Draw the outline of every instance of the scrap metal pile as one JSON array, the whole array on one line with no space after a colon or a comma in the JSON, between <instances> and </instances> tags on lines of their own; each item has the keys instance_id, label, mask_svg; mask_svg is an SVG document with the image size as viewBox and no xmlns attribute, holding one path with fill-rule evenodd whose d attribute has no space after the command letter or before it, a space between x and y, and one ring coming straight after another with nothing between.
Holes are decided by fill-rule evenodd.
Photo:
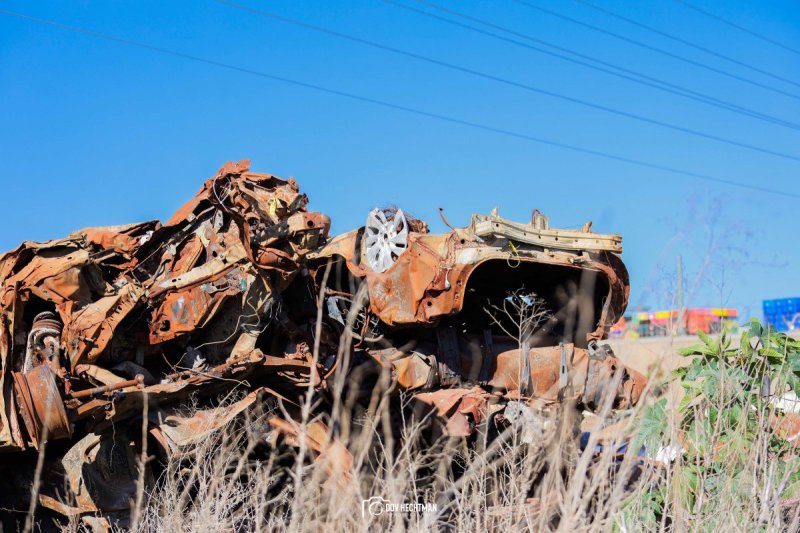
<instances>
[{"instance_id":1,"label":"scrap metal pile","mask_svg":"<svg viewBox=\"0 0 800 533\"><path fill-rule=\"evenodd\" d=\"M329 239L329 217L305 210L308 200L294 180L249 172L249 161L227 164L167 221L85 229L46 243L27 242L0 257L0 479L5 505L25 505L38 450L47 447L45 475L38 498L41 506L65 515L127 510L135 491L143 417L149 437L166 456L200 438L264 397L297 403L308 389L321 398L319 410L333 404L338 391L331 381L342 373L356 401L367 401L376 381L364 378L364 368L388 377L387 391L410 396L420 405L433 409L445 435L468 438L489 417L501 421L508 406L536 408L570 400L591 407L606 395L614 396L614 408L624 408L637 402L646 380L620 363L606 347L597 344L626 309L629 287L619 236L593 233L589 224L579 231L550 229L548 219L535 210L529 223L510 222L495 214L474 215L469 226L431 235L426 224L398 210L372 210L364 227ZM235 388L251 392L235 403L189 414L179 408L191 398L214 398ZM323 425L310 437L315 453L347 454ZM274 416L269 425L291 443L299 427L290 417ZM507 309L537 309L532 328L517 320Z\"/></svg>"}]
</instances>

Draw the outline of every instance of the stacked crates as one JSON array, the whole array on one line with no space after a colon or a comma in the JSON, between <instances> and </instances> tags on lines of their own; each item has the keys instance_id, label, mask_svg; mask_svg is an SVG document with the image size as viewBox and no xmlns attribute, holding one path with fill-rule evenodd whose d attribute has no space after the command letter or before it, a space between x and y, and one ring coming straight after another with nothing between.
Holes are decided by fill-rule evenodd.
<instances>
[{"instance_id":1,"label":"stacked crates","mask_svg":"<svg viewBox=\"0 0 800 533\"><path fill-rule=\"evenodd\" d=\"M621 329L633 330L639 337L654 336L675 335L681 332L694 335L701 331L709 334L720 333L726 326L733 331L738 325L738 311L734 308L688 308L683 311L682 316L680 310L668 310L633 313L622 322L615 326ZM682 328L678 327L679 317L683 320Z\"/></svg>"},{"instance_id":2,"label":"stacked crates","mask_svg":"<svg viewBox=\"0 0 800 533\"><path fill-rule=\"evenodd\" d=\"M763 309L765 322L779 331L787 332L788 331L800 330L800 297L788 298L765 300L763 302Z\"/></svg>"}]
</instances>

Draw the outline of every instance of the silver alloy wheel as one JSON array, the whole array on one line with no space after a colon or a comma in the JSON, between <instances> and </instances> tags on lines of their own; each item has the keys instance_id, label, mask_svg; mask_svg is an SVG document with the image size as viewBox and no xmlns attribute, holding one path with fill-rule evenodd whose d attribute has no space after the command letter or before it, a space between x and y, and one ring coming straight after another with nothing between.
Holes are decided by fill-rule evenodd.
<instances>
[{"instance_id":1,"label":"silver alloy wheel","mask_svg":"<svg viewBox=\"0 0 800 533\"><path fill-rule=\"evenodd\" d=\"M408 242L408 225L403 211L398 209L391 219L387 219L386 214L381 210L377 208L369 212L365 228L365 242L367 261L371 268L377 272L384 272L390 268L401 254L406 251Z\"/></svg>"}]
</instances>

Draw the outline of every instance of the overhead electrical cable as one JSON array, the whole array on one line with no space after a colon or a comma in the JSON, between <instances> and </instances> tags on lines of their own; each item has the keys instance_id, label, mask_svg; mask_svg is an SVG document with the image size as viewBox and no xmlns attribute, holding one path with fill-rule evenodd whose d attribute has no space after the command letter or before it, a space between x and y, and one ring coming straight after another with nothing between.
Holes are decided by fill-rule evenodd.
<instances>
[{"instance_id":1,"label":"overhead electrical cable","mask_svg":"<svg viewBox=\"0 0 800 533\"><path fill-rule=\"evenodd\" d=\"M780 190L712 175L705 174L618 155L603 151L565 143L450 116L343 91L230 64L145 43L101 32L0 8L0 14L15 17L39 24L58 28L66 31L137 48L228 70L251 75L283 83L382 107L405 112L445 122L558 148L651 169L717 183L794 199L800 198L800 193Z\"/></svg>"},{"instance_id":2,"label":"overhead electrical cable","mask_svg":"<svg viewBox=\"0 0 800 533\"><path fill-rule=\"evenodd\" d=\"M477 27L454 20L393 0L383 0L388 4L452 25L459 27L511 44L525 48L617 77L714 107L773 124L795 130L800 130L800 123L793 122L708 95L642 73L637 71L596 58L490 22L423 0L416 0L416 2L440 11L496 29L517 37L549 47L586 60L584 61L545 49Z\"/></svg>"},{"instance_id":3,"label":"overhead electrical cable","mask_svg":"<svg viewBox=\"0 0 800 533\"><path fill-rule=\"evenodd\" d=\"M575 0L575 1L592 9L650 32L673 41L716 57L761 74L795 86L800 87L800 83L796 81L763 69L749 63L745 62L702 45L695 43L659 29L621 14L615 11L595 4L586 0Z\"/></svg>"},{"instance_id":4,"label":"overhead electrical cable","mask_svg":"<svg viewBox=\"0 0 800 533\"><path fill-rule=\"evenodd\" d=\"M794 48L762 34L710 12L700 8L684 0L675 0L684 6L719 22L737 29L752 36L774 45L790 52L800 55L800 49Z\"/></svg>"},{"instance_id":5,"label":"overhead electrical cable","mask_svg":"<svg viewBox=\"0 0 800 533\"><path fill-rule=\"evenodd\" d=\"M252 14L293 25L406 57L517 88L620 116L641 122L734 146L790 160L800 161L800 157L787 153L758 146L672 123L616 108L559 93L529 84L516 81L433 58L334 30L269 12L243 4L226 0L215 0L217 3Z\"/></svg>"},{"instance_id":6,"label":"overhead electrical cable","mask_svg":"<svg viewBox=\"0 0 800 533\"><path fill-rule=\"evenodd\" d=\"M692 65L763 89L792 98L800 100L800 95L783 90L737 74L710 65L669 51L649 44L574 18L523 0L513 0L516 2L527 7L550 15L572 23L615 38L636 46Z\"/></svg>"}]
</instances>

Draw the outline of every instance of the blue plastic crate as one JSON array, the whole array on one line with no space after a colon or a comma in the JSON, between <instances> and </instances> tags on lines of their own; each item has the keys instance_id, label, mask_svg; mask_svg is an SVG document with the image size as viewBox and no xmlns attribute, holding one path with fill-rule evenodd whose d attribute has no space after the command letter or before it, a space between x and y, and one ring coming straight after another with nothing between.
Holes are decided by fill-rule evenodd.
<instances>
[{"instance_id":1,"label":"blue plastic crate","mask_svg":"<svg viewBox=\"0 0 800 533\"><path fill-rule=\"evenodd\" d=\"M781 328L787 328L783 319L784 315L781 313L776 313L774 314L765 315L765 322L769 325L776 329L781 330Z\"/></svg>"},{"instance_id":2,"label":"blue plastic crate","mask_svg":"<svg viewBox=\"0 0 800 533\"><path fill-rule=\"evenodd\" d=\"M788 297L786 298L762 300L763 314L765 322L777 328L781 328L786 329L785 319L790 320L796 313L800 313L800 297Z\"/></svg>"}]
</instances>

